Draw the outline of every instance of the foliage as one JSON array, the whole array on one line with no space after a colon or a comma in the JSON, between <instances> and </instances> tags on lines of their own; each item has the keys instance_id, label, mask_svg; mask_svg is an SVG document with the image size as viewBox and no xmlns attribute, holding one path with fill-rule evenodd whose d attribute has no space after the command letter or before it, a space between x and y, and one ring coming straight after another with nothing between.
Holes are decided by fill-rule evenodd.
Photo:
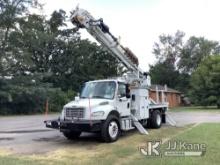
<instances>
[{"instance_id":1,"label":"foliage","mask_svg":"<svg viewBox=\"0 0 220 165\"><path fill-rule=\"evenodd\" d=\"M164 63L157 63L156 65L152 66L150 66L150 72L149 70L151 77L153 85L154 84L160 84L164 85L165 84L172 88L174 88L178 80L179 72L175 70L174 66L167 62L162 62Z\"/></svg>"},{"instance_id":2,"label":"foliage","mask_svg":"<svg viewBox=\"0 0 220 165\"><path fill-rule=\"evenodd\" d=\"M18 30L19 26L19 22L23 20L25 18L24 15L29 13L29 7L38 7L41 5L36 1L38 0L2 0L4 1L0 1L0 72L0 76L6 74L5 72L10 68L10 64L14 62L13 57L14 59L14 54L11 52L15 49L10 44L9 37L11 33L12 32Z\"/></svg>"},{"instance_id":3,"label":"foliage","mask_svg":"<svg viewBox=\"0 0 220 165\"><path fill-rule=\"evenodd\" d=\"M152 82L154 84L168 85L168 87L170 87L180 91L184 93L187 93L189 86L190 77L188 74L182 73L181 74L178 70L177 71L173 65L166 61L162 63L159 62L153 66L150 66L150 68L149 72L151 76Z\"/></svg>"},{"instance_id":4,"label":"foliage","mask_svg":"<svg viewBox=\"0 0 220 165\"><path fill-rule=\"evenodd\" d=\"M219 42L207 40L203 37L199 37L191 36L184 45L181 53L179 57L180 57L179 61L178 62L178 68L182 71L186 73L192 73L198 66L203 59L204 58L210 55L216 54L220 53L220 47L218 43Z\"/></svg>"},{"instance_id":5,"label":"foliage","mask_svg":"<svg viewBox=\"0 0 220 165\"><path fill-rule=\"evenodd\" d=\"M167 35L163 34L159 36L159 42L155 42L153 49L153 54L154 52L156 59L157 57L157 62L154 66L150 66L150 70L149 71L152 79L152 83L164 85L165 84L172 88L174 88L181 91L182 92L187 92L187 91L189 87L189 82L190 76L186 73L180 72L177 67L181 57L182 51L184 45L183 40L184 35L185 37L185 33L180 31L177 31L174 36L170 35Z\"/></svg>"},{"instance_id":6,"label":"foliage","mask_svg":"<svg viewBox=\"0 0 220 165\"><path fill-rule=\"evenodd\" d=\"M203 37L197 37L193 36L188 39L185 43L183 42L184 32L177 31L174 36L170 35L163 35L165 34L159 36L159 42L154 44L153 52L157 58L157 62L154 66L150 66L150 73L152 77L152 82L158 84L166 84L171 87L179 90L188 96L191 93L191 97L195 97L196 93L191 92L190 81L192 75L204 58L220 53L220 47L219 42L206 39ZM210 101L212 100L216 100L216 98L210 97Z\"/></svg>"},{"instance_id":7,"label":"foliage","mask_svg":"<svg viewBox=\"0 0 220 165\"><path fill-rule=\"evenodd\" d=\"M60 89L54 89L56 90L52 89L51 91L51 88L49 92L48 90L48 100L49 108L49 112L60 112L65 104L73 100L74 100L74 96L76 96L76 92L75 92L71 90L65 91L65 92Z\"/></svg>"},{"instance_id":8,"label":"foliage","mask_svg":"<svg viewBox=\"0 0 220 165\"><path fill-rule=\"evenodd\" d=\"M163 34L159 36L159 42L155 42L154 44L153 51L153 55L154 53L159 62L163 62L166 61L173 65L175 65L176 61L179 56L181 52L183 42L183 38L185 35L183 32L179 31L177 31L174 36L170 35L167 35Z\"/></svg>"},{"instance_id":9,"label":"foliage","mask_svg":"<svg viewBox=\"0 0 220 165\"><path fill-rule=\"evenodd\" d=\"M46 19L45 16L29 13L30 7L41 7L37 0L32 1L28 0L5 0L0 2L0 78L0 114L33 113L43 112L42 111L48 98L51 111L57 111L61 109L63 105L72 99L85 81L101 78L105 78L109 76L117 76L122 70L118 61L111 56L103 47L91 42L87 40L82 40L79 33L76 28L68 28L66 20L67 16L65 11L61 10L52 12L50 19Z\"/></svg>"},{"instance_id":10,"label":"foliage","mask_svg":"<svg viewBox=\"0 0 220 165\"><path fill-rule=\"evenodd\" d=\"M89 80L100 79L106 78L112 76L116 76L118 73L118 68L119 62L111 56L101 46L97 46L96 44L86 40L81 40L77 42L70 42L66 47L61 53L55 55L51 62L52 63L51 68L53 73L51 77L52 83L56 86L60 86L63 90L72 89L78 91L83 83Z\"/></svg>"},{"instance_id":11,"label":"foliage","mask_svg":"<svg viewBox=\"0 0 220 165\"><path fill-rule=\"evenodd\" d=\"M206 106L209 105L218 105L219 108L220 106L220 56L218 55L214 55L206 58L201 62L195 72L192 74L191 83L192 88L191 95L195 103Z\"/></svg>"},{"instance_id":12,"label":"foliage","mask_svg":"<svg viewBox=\"0 0 220 165\"><path fill-rule=\"evenodd\" d=\"M68 101L72 100L76 93L70 90L67 93L62 91L58 88L52 88L50 84L42 83L33 79L33 77L27 76L23 77L18 77L16 79L4 80L0 79L0 114L6 115L7 114L30 114L44 112L45 110L45 104L47 99L49 103L49 111L59 111L61 110L63 105L67 103Z\"/></svg>"}]
</instances>

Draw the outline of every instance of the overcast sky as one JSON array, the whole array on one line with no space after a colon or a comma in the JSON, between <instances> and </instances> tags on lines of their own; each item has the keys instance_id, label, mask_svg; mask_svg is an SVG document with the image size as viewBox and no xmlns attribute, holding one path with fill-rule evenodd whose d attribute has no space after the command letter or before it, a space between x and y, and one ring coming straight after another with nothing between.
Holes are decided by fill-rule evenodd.
<instances>
[{"instance_id":1,"label":"overcast sky","mask_svg":"<svg viewBox=\"0 0 220 165\"><path fill-rule=\"evenodd\" d=\"M186 38L192 35L199 36L203 36L209 39L219 41L220 37L220 0L40 0L38 1L44 4L44 15L50 15L55 10L63 9L68 13L75 8L78 3L79 7L87 10L96 18L103 18L105 23L110 27L110 31L116 36L121 36L121 44L130 48L136 55L139 59L140 64L140 68L147 71L149 68L149 64L155 64L155 58L152 52L153 45L155 41L158 41L158 36L163 33L166 34L174 34L178 29L186 33ZM86 31L81 31L83 38L90 38Z\"/></svg>"}]
</instances>

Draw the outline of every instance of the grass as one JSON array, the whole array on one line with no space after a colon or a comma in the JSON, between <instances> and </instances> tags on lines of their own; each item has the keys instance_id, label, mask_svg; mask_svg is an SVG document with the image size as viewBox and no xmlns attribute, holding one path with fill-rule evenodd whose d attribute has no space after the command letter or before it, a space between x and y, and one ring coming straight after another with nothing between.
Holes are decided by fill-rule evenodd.
<instances>
[{"instance_id":1,"label":"grass","mask_svg":"<svg viewBox=\"0 0 220 165\"><path fill-rule=\"evenodd\" d=\"M220 140L220 134L219 132L220 128L220 124L208 123L204 124L202 124L189 130L184 133L179 135L172 139L173 140L181 141L185 141L189 143L205 143L207 147L205 155L201 157L170 157L154 158L150 159L148 158L144 158L140 156L136 157L132 162L129 163L142 164L150 163L153 164L164 164L175 165L179 164L188 165L211 165L209 164L215 165L219 165L220 163L220 158L219 160L220 154L219 150L220 148L220 143L219 138ZM164 146L167 145L165 142Z\"/></svg>"},{"instance_id":2,"label":"grass","mask_svg":"<svg viewBox=\"0 0 220 165\"><path fill-rule=\"evenodd\" d=\"M156 138L161 139L165 139L175 134L181 133L182 132L189 128L187 127L178 128L172 127L163 127L155 130L151 129L148 136L141 135L136 131L132 131L128 132L121 137L117 142L108 144L109 143L94 142L84 141L78 142L74 144L52 152L43 155L37 154L39 155L18 155L8 152L5 153L4 151L0 152L0 165L20 165L27 164L36 165L47 164L56 165L65 164L63 165L72 164L104 164L108 165L113 164L126 163L128 160L128 158L132 160L132 157L140 155L139 150L138 152L138 147L144 145L149 140Z\"/></svg>"},{"instance_id":3,"label":"grass","mask_svg":"<svg viewBox=\"0 0 220 165\"><path fill-rule=\"evenodd\" d=\"M171 108L170 111L177 112L219 112L220 114L220 109L215 108L217 107L211 106L206 107L198 106L191 106L189 107L181 107Z\"/></svg>"},{"instance_id":4,"label":"grass","mask_svg":"<svg viewBox=\"0 0 220 165\"><path fill-rule=\"evenodd\" d=\"M140 135L135 131L127 133L120 138L117 142L108 144L104 143L84 142L80 142L83 144L78 146L75 145L58 150L42 155L18 155L8 152L0 151L0 165L39 165L43 164L54 165L65 164L63 165L72 164L103 164L107 165L116 164L136 164L134 165L143 164L159 164L163 165L168 164L174 165L179 164L190 164L194 165L199 164L210 164L214 165L220 164L220 151L219 153L220 145L220 131L220 124L216 124L206 123L207 124L202 124L195 127L192 125L185 127L178 128L174 127L163 127L160 129L155 130L151 129L148 136ZM157 139L162 139L163 142L169 139L200 143L207 143L207 150L206 154L202 157L147 157L143 155L138 151L138 147L145 145L148 140L154 140ZM162 145L165 146L166 142Z\"/></svg>"}]
</instances>

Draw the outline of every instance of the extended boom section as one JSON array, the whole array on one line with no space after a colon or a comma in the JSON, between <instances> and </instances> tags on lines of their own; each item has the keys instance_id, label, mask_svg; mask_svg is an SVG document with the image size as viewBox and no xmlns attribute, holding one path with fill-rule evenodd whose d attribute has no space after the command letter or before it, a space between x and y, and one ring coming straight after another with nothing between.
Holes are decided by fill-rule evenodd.
<instances>
[{"instance_id":1,"label":"extended boom section","mask_svg":"<svg viewBox=\"0 0 220 165\"><path fill-rule=\"evenodd\" d=\"M112 54L114 56L121 62L125 65L126 68L134 73L139 77L139 75L143 73L142 72L138 67L139 62L138 59L130 49L122 46L119 42L117 38L110 32L109 28L105 23L104 25L103 19L99 19L97 20L87 11L83 9L79 9L78 6L73 12L71 18L72 23L78 27L80 28L84 28L99 42L109 50Z\"/></svg>"}]
</instances>

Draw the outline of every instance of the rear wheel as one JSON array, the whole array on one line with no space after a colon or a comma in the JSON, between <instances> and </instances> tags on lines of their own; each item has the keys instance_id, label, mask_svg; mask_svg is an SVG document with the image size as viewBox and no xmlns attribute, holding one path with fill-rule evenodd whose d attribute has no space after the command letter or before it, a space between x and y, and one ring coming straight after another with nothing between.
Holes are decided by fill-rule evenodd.
<instances>
[{"instance_id":1,"label":"rear wheel","mask_svg":"<svg viewBox=\"0 0 220 165\"><path fill-rule=\"evenodd\" d=\"M63 132L63 134L67 139L72 140L79 138L79 137L81 134L81 132L73 131L69 131L71 132Z\"/></svg>"},{"instance_id":2,"label":"rear wheel","mask_svg":"<svg viewBox=\"0 0 220 165\"><path fill-rule=\"evenodd\" d=\"M116 116L110 115L104 123L101 130L101 136L103 141L108 142L112 142L117 141L118 138L120 134L120 129L119 120Z\"/></svg>"},{"instance_id":3,"label":"rear wheel","mask_svg":"<svg viewBox=\"0 0 220 165\"><path fill-rule=\"evenodd\" d=\"M161 114L159 110L154 110L151 115L150 122L150 126L153 128L160 128L162 123L162 119Z\"/></svg>"}]
</instances>

